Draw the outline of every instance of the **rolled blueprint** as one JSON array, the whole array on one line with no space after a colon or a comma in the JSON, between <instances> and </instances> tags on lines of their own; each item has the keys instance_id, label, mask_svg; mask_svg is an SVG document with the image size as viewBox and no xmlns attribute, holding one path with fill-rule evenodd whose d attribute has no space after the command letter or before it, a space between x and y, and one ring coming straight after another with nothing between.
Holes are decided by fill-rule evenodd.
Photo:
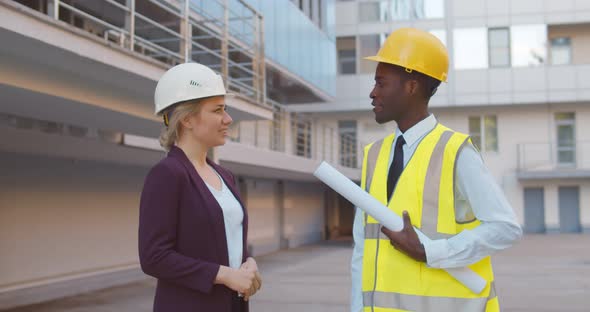
<instances>
[{"instance_id":1,"label":"rolled blueprint","mask_svg":"<svg viewBox=\"0 0 590 312\"><path fill-rule=\"evenodd\" d=\"M395 213L383 205L376 199L323 160L314 173L315 178L316 177L352 203L370 215L380 223L389 229L395 231L401 231L403 228L403 219ZM477 294L481 293L486 285L486 280L473 271L469 268L455 268L445 269L445 271L473 292ZM422 244L431 240L428 237L416 229L416 232Z\"/></svg>"}]
</instances>

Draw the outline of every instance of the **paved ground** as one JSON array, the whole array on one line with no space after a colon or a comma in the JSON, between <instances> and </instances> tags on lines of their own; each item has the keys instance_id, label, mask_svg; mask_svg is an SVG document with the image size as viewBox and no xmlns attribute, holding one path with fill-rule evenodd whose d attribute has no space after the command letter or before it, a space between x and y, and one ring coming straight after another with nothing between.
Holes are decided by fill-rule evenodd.
<instances>
[{"instance_id":1,"label":"paved ground","mask_svg":"<svg viewBox=\"0 0 590 312\"><path fill-rule=\"evenodd\" d=\"M590 234L582 235L561 235L527 236L517 246L494 257L494 265L502 310L519 312L590 311ZM258 261L263 275L264 283L263 289L252 301L251 312L268 312L273 311L288 312L295 311L318 312L347 311L349 294L349 262L351 249L350 242L330 242L317 245L285 251L262 257ZM12 310L9 312L120 312L147 312L151 310L154 283L151 279L142 282L56 301L44 304Z\"/></svg>"}]
</instances>

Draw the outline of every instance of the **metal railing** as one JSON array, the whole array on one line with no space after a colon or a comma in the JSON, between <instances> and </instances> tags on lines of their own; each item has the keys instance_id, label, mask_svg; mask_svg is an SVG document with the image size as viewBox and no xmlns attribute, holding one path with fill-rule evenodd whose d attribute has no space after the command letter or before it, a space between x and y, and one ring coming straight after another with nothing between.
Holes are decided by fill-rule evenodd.
<instances>
[{"instance_id":1,"label":"metal railing","mask_svg":"<svg viewBox=\"0 0 590 312\"><path fill-rule=\"evenodd\" d=\"M590 141L578 141L571 145L566 146L557 144L553 142L537 143L522 143L517 145L517 171L553 170L562 169L590 169Z\"/></svg>"},{"instance_id":2,"label":"metal railing","mask_svg":"<svg viewBox=\"0 0 590 312\"><path fill-rule=\"evenodd\" d=\"M269 103L273 106L273 119L261 121L243 121L237 122L231 126L229 136L232 141L257 147L257 148L281 152L293 155L316 160L323 160L346 167L358 168L358 163L356 137L348 133L338 133L338 130L325 124L318 124L313 121L308 114L303 114L286 111L283 106L269 99Z\"/></svg>"},{"instance_id":3,"label":"metal railing","mask_svg":"<svg viewBox=\"0 0 590 312\"><path fill-rule=\"evenodd\" d=\"M291 118L292 133L293 143L293 150L295 155L308 158L313 158L312 149L312 122L308 115L292 113Z\"/></svg>"},{"instance_id":4,"label":"metal railing","mask_svg":"<svg viewBox=\"0 0 590 312\"><path fill-rule=\"evenodd\" d=\"M275 151L285 152L286 148L285 144L287 131L286 122L288 117L288 113L285 110L282 105L277 102L269 100L273 107L273 119L270 123L270 133L269 131L270 148Z\"/></svg>"},{"instance_id":5,"label":"metal railing","mask_svg":"<svg viewBox=\"0 0 590 312\"><path fill-rule=\"evenodd\" d=\"M262 15L242 0L104 0L46 0L46 8L36 8L55 19L84 30L128 50L145 55L169 66L192 61L204 64L221 73L227 88L232 91L248 98L255 103L267 107L265 81L264 33ZM24 4L28 1L14 0Z\"/></svg>"}]
</instances>

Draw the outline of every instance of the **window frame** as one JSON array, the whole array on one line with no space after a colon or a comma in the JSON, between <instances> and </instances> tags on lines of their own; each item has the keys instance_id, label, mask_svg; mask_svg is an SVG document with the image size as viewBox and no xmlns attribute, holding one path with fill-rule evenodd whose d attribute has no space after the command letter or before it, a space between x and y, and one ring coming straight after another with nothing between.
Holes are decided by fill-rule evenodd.
<instances>
[{"instance_id":1,"label":"window frame","mask_svg":"<svg viewBox=\"0 0 590 312\"><path fill-rule=\"evenodd\" d=\"M472 141L474 145L480 152L484 153L499 153L500 149L498 129L498 116L494 114L486 114L484 115L472 115L468 116L468 131ZM493 131L486 130L486 120L489 118L493 118L495 122ZM473 132L471 126L471 121L475 119L479 122L479 127L478 132ZM491 149L488 145L488 141L489 139L488 135L492 135L495 136L495 145ZM474 139L475 137L479 137L479 145Z\"/></svg>"}]
</instances>

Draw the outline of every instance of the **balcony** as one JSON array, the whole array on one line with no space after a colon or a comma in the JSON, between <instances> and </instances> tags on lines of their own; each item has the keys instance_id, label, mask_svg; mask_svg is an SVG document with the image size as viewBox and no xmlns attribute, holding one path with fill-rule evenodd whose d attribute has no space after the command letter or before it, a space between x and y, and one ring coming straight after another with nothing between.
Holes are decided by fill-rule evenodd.
<instances>
[{"instance_id":1,"label":"balcony","mask_svg":"<svg viewBox=\"0 0 590 312\"><path fill-rule=\"evenodd\" d=\"M307 114L300 114L286 111L277 107L274 111L274 120L263 121L245 121L234 124L231 129L231 141L224 146L219 148L217 156L220 162L235 173L248 176L306 181L317 181L312 175L321 161L326 161L333 165L345 175L353 180L360 181L360 170L357 165L357 150L356 139L350 135L338 133L338 129L323 125L319 127Z\"/></svg>"},{"instance_id":2,"label":"balcony","mask_svg":"<svg viewBox=\"0 0 590 312\"><path fill-rule=\"evenodd\" d=\"M262 36L246 29L260 24L262 17L240 0L228 0L229 6L220 5L223 1L191 2L168 0L133 1L111 0L83 1L56 0L52 1L1 1L0 9L0 39L12 43L4 48L0 60L6 66L0 74L0 99L4 104L0 110L0 127L5 135L19 139L0 143L1 151L141 166L148 166L164 156L156 140L162 121L153 115L153 89L159 76L171 65L188 60L195 60L220 70L228 86L245 104L233 107L234 96L228 99L228 109L235 122L236 137L217 152L220 162L230 163L245 174L257 176L268 174L285 179L312 179L311 174L319 162L324 159L335 165L339 165L339 151L349 150L337 135L337 129L318 129L309 116L285 111L285 107L265 97L264 71ZM356 179L358 175L355 164L343 162L341 168L347 176ZM108 141L101 135L108 132ZM52 125L48 131L46 124Z\"/></svg>"},{"instance_id":3,"label":"balcony","mask_svg":"<svg viewBox=\"0 0 590 312\"><path fill-rule=\"evenodd\" d=\"M577 141L574 145L566 146L559 146L555 143L551 142L547 143L522 143L517 146L517 175L520 180L537 180L560 179L586 179L590 178L590 141Z\"/></svg>"},{"instance_id":4,"label":"balcony","mask_svg":"<svg viewBox=\"0 0 590 312\"><path fill-rule=\"evenodd\" d=\"M242 0L221 1L215 0L208 1L206 7L200 6L188 0L159 0L141 1L107 0L87 1L53 0L32 5L30 1L16 1L47 15L51 19L68 24L100 38L123 49L143 55L167 66L172 66L184 62L195 61L209 66L221 73L229 89L261 105L266 105L264 90L264 76L265 72L262 23L262 16Z\"/></svg>"},{"instance_id":5,"label":"balcony","mask_svg":"<svg viewBox=\"0 0 590 312\"><path fill-rule=\"evenodd\" d=\"M225 146L216 149L214 158L237 174L256 177L305 181L316 181L312 174L320 162L324 160L334 165L344 174L354 180L360 180L360 172L356 163L356 141L349 136L338 135L334 129L315 129L306 117L278 110L273 121L241 121L233 125L230 139ZM129 134L104 128L94 128L46 120L22 117L0 113L0 131L11 140L1 140L0 151L7 152L100 162L131 166L150 167L165 155L157 139Z\"/></svg>"},{"instance_id":6,"label":"balcony","mask_svg":"<svg viewBox=\"0 0 590 312\"><path fill-rule=\"evenodd\" d=\"M116 1L108 0L86 1L0 1L0 40L9 44L3 45L0 62L5 65L0 73L0 99L3 103L0 113L96 128L104 128L144 136L157 136L161 122L153 113L153 92L156 82L166 69L177 63L192 60L207 64L221 72L225 78L228 89L237 95L227 99L228 110L236 120L272 119L272 111L264 95L264 57L262 39L253 31L249 32L251 38L240 34L235 28L245 29L261 23L261 16L246 7L239 11L243 19L231 12L229 7L219 6L219 1L207 1L208 6L218 5L228 20L216 20L203 14L201 8L192 8L188 11L181 5L189 3L184 1ZM232 12L240 1L230 1Z\"/></svg>"}]
</instances>

